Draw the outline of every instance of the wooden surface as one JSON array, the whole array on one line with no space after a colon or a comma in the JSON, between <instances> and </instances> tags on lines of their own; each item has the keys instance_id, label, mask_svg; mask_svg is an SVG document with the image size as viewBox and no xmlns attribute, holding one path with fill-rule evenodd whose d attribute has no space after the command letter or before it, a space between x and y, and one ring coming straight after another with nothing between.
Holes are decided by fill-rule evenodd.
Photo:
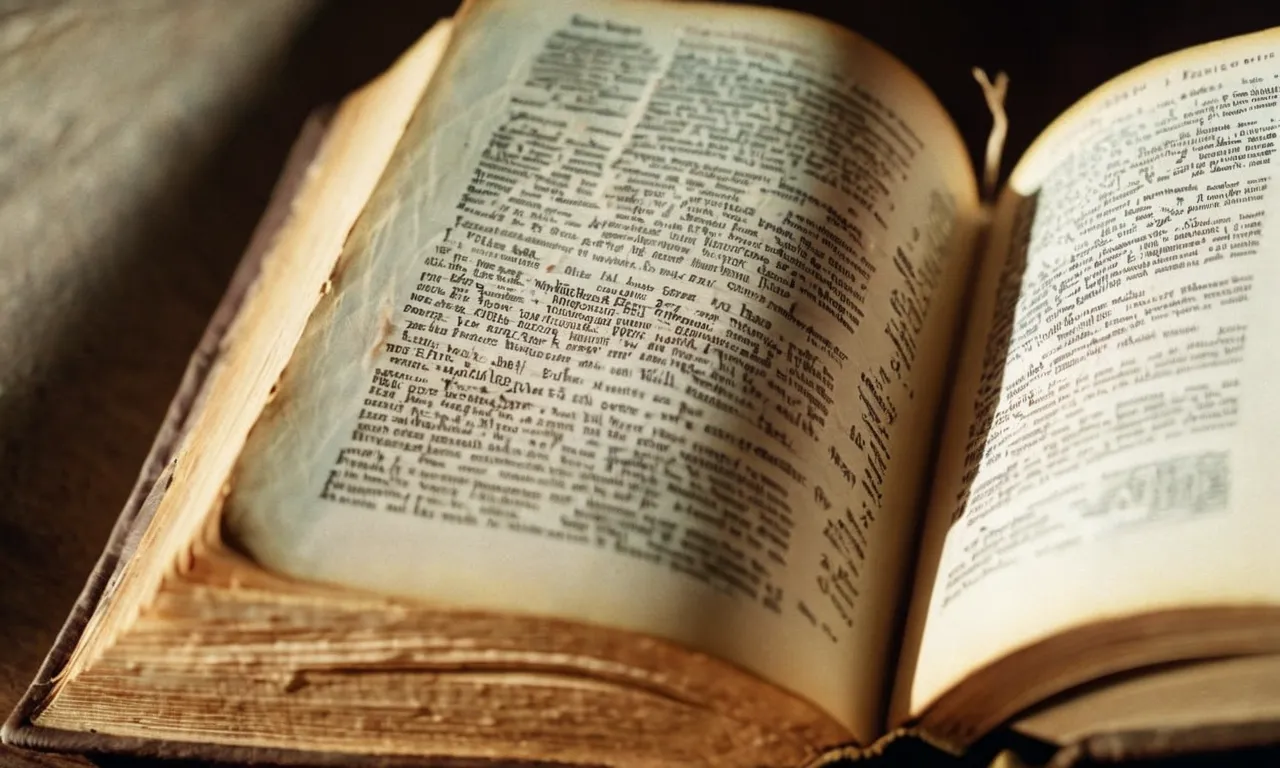
<instances>
[{"instance_id":1,"label":"wooden surface","mask_svg":"<svg viewBox=\"0 0 1280 768\"><path fill-rule=\"evenodd\" d=\"M31 679L105 542L185 365L267 199L290 145L310 109L334 100L380 71L441 12L439 3L370 17L352 3L320 7L314 0L0 0L0 719L6 715ZM15 753L0 747L0 765L85 764L81 761Z\"/></svg>"},{"instance_id":2,"label":"wooden surface","mask_svg":"<svg viewBox=\"0 0 1280 768\"><path fill-rule=\"evenodd\" d=\"M184 364L228 275L247 219L234 202L203 197L199 187L211 172L210 161L247 111L305 17L306 2L240 0L227 4L162 2L97 3L91 1L0 3L0 252L0 655L0 709L8 711L33 675L99 552ZM3 764L59 764L62 759L0 752ZM223 180L227 187L255 184L253 178Z\"/></svg>"},{"instance_id":3,"label":"wooden surface","mask_svg":"<svg viewBox=\"0 0 1280 768\"><path fill-rule=\"evenodd\" d=\"M197 339L256 221L293 138L311 108L333 101L381 70L453 3L283 0L0 0L0 711L6 714L31 678L98 554ZM985 138L987 114L967 71L972 64L1007 69L1012 77L1010 157L1015 157L1051 117L1106 78L1161 52L1280 23L1280 2L1216 2L958 3L924 0L867 0L855 3L787 2L856 28L900 56L929 82L958 121L975 155ZM0 750L1 765L84 765L82 761L14 754Z\"/></svg>"}]
</instances>

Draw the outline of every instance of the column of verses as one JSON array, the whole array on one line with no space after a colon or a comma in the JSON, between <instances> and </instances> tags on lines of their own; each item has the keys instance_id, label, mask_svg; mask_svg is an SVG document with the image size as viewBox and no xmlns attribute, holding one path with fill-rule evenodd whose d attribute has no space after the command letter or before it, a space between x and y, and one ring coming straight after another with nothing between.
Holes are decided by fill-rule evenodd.
<instances>
[{"instance_id":1,"label":"column of verses","mask_svg":"<svg viewBox=\"0 0 1280 768\"><path fill-rule=\"evenodd\" d=\"M1231 485L1229 451L1224 440L1239 423L1240 380L1268 188L1274 176L1278 87L1272 54L1232 63L1238 77L1188 69L1162 83L1142 83L1113 97L1106 120L1091 127L1021 213L1000 285L966 448L963 486L951 501L967 544L946 575L944 606L1002 569L1076 547L1101 534L1226 510Z\"/></svg>"},{"instance_id":2,"label":"column of verses","mask_svg":"<svg viewBox=\"0 0 1280 768\"><path fill-rule=\"evenodd\" d=\"M449 227L428 245L370 381L353 427L318 494L330 502L603 549L673 571L776 613L796 612L835 643L853 626L878 519L886 511L885 478L903 435L894 427L915 396L910 375L943 268L941 253L953 227L955 202L938 190L917 210L903 211L900 192L927 167L925 145L908 124L843 73L824 70L797 46L746 35L687 28L672 51L659 54L638 27L578 15L545 42L486 143ZM787 570L810 573L799 594L787 594ZM795 546L800 524L820 533L810 547Z\"/></svg>"}]
</instances>

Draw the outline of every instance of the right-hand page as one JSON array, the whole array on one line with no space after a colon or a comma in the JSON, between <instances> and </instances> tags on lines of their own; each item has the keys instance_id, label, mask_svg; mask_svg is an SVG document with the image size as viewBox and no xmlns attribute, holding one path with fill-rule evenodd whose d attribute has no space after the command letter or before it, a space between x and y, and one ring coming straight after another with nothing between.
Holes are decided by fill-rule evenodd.
<instances>
[{"instance_id":1,"label":"right-hand page","mask_svg":"<svg viewBox=\"0 0 1280 768\"><path fill-rule=\"evenodd\" d=\"M895 708L917 714L968 675L1013 651L1083 624L1169 609L1280 604L1280 472L1270 452L1280 433L1280 412L1273 393L1280 383L1280 184L1276 182L1280 32L1275 30L1183 52L1151 63L1102 87L1054 123L1020 162L996 211L990 249L982 266L927 524L912 622L917 643L908 695Z\"/></svg>"}]
</instances>

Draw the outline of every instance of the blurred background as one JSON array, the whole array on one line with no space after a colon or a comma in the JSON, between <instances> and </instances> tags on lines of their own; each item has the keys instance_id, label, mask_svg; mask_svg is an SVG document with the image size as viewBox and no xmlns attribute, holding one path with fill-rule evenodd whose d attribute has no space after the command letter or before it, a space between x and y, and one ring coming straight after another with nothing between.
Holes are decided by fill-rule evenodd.
<instances>
[{"instance_id":1,"label":"blurred background","mask_svg":"<svg viewBox=\"0 0 1280 768\"><path fill-rule=\"evenodd\" d=\"M292 142L308 114L373 78L440 16L452 14L456 3L427 0L0 0L0 717L5 717L33 675L97 558L144 457L186 363L258 219ZM1008 71L1010 130L1004 170L1054 116L1104 80L1151 57L1201 42L1280 24L1280 2L1239 0L984 1L856 0L829 3L789 1L764 3L811 11L862 33L900 57L930 84L958 123L975 158L982 150L991 121L969 68ZM0 765L86 765L81 760L21 755L0 749Z\"/></svg>"}]
</instances>

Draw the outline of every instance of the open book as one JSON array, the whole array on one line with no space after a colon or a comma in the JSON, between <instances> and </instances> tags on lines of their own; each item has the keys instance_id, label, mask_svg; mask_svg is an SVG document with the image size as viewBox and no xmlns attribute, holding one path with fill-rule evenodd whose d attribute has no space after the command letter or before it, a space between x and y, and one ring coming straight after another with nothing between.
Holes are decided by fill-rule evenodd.
<instances>
[{"instance_id":1,"label":"open book","mask_svg":"<svg viewBox=\"0 0 1280 768\"><path fill-rule=\"evenodd\" d=\"M1051 125L1022 159L994 206L984 206L959 133L922 81L866 39L813 18L769 9L648 2L474 0L338 110L279 227L261 241L223 307L84 602L3 735L26 746L296 762L444 758L640 764L791 765L874 752L904 735L958 755L1001 725L1062 745L1109 733L1209 733L1212 744L1276 738L1265 722L1280 720L1280 478L1268 449L1279 432L1280 330L1280 185L1273 189L1280 87L1280 31L1260 33L1161 58L1100 88Z\"/></svg>"}]
</instances>

